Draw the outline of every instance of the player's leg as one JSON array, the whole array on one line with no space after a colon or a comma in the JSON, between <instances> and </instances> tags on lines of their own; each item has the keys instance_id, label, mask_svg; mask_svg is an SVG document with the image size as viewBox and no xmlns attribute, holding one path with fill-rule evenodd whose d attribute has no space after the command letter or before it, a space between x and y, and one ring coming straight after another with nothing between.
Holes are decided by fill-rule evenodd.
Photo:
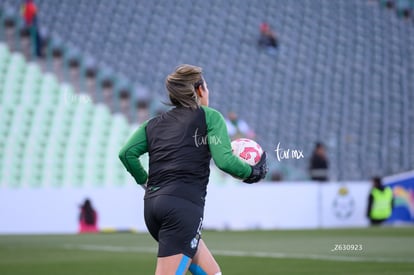
<instances>
[{"instance_id":1,"label":"player's leg","mask_svg":"<svg viewBox=\"0 0 414 275\"><path fill-rule=\"evenodd\" d=\"M185 275L189 267L191 262L191 258L188 257L183 254L178 254L176 255L164 257L158 257L155 275Z\"/></svg>"},{"instance_id":2,"label":"player's leg","mask_svg":"<svg viewBox=\"0 0 414 275\"><path fill-rule=\"evenodd\" d=\"M194 275L221 275L221 271L219 266L203 240L200 240L197 251L195 255L189 268L190 272Z\"/></svg>"},{"instance_id":3,"label":"player's leg","mask_svg":"<svg viewBox=\"0 0 414 275\"><path fill-rule=\"evenodd\" d=\"M193 275L221 275L221 271L219 266L215 260L211 253L205 244L203 240L200 240L197 251L193 259L188 257L183 254L179 254L171 256L163 257L158 257L156 271L155 275L185 275L188 269Z\"/></svg>"},{"instance_id":4,"label":"player's leg","mask_svg":"<svg viewBox=\"0 0 414 275\"><path fill-rule=\"evenodd\" d=\"M189 266L198 249L199 242L201 238L201 231L203 216L203 207L196 205L192 202L177 197L169 196L159 196L154 199L154 215L147 215L147 225L150 231L158 229L151 233L158 242L158 255L156 271L155 275L182 274L186 274ZM157 226L152 226L154 222Z\"/></svg>"}]
</instances>

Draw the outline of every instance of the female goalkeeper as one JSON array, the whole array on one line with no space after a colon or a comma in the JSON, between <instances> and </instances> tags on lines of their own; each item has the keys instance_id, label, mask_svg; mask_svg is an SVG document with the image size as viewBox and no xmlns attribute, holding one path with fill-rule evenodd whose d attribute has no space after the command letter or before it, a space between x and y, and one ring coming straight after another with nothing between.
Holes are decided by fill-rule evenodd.
<instances>
[{"instance_id":1,"label":"female goalkeeper","mask_svg":"<svg viewBox=\"0 0 414 275\"><path fill-rule=\"evenodd\" d=\"M207 274L221 275L220 268L201 237L206 191L210 172L209 168L211 157L219 168L235 177L242 179L247 183L254 183L264 178L267 172L266 153L262 155L260 162L256 166L251 166L242 161L232 154L230 139L228 135L224 118L218 111L208 107L209 99L209 92L200 67L188 65L181 65L166 78L166 85L171 103L174 108L163 114L143 123L122 148L119 154L121 161L134 178L136 182L146 188L144 199L144 216L147 227L151 235L158 243L158 256L155 275L177 275L186 274L187 270L196 275ZM148 174L143 168L138 158L147 151L149 155L149 170Z\"/></svg>"}]
</instances>

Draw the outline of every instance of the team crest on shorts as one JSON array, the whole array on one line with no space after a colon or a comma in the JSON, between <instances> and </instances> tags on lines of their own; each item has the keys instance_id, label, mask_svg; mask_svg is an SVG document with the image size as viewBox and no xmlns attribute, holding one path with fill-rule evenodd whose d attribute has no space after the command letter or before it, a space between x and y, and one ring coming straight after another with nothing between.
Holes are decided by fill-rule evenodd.
<instances>
[{"instance_id":1,"label":"team crest on shorts","mask_svg":"<svg viewBox=\"0 0 414 275\"><path fill-rule=\"evenodd\" d=\"M197 248L199 240L200 240L201 236L201 231L203 218L201 216L200 220L199 227L198 225L197 233L193 239L191 241L190 245L191 249L193 249Z\"/></svg>"},{"instance_id":2,"label":"team crest on shorts","mask_svg":"<svg viewBox=\"0 0 414 275\"><path fill-rule=\"evenodd\" d=\"M200 236L198 233L192 240L190 244L190 246L193 250L194 249L197 247L200 237Z\"/></svg>"}]
</instances>

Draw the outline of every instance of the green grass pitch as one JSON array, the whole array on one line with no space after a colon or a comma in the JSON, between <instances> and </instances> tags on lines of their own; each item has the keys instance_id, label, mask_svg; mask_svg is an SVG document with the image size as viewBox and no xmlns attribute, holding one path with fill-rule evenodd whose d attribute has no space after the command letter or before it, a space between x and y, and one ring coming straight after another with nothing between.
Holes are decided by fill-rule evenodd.
<instances>
[{"instance_id":1,"label":"green grass pitch","mask_svg":"<svg viewBox=\"0 0 414 275\"><path fill-rule=\"evenodd\" d=\"M402 228L383 227L379 228L318 230L266 231L219 232L205 231L202 237L212 251L220 265L224 275L281 274L414 274L414 228L406 227ZM47 274L60 275L97 275L154 274L156 257L156 244L147 233L134 234L128 233L103 233L87 235L0 235L0 275L43 275Z\"/></svg>"}]
</instances>

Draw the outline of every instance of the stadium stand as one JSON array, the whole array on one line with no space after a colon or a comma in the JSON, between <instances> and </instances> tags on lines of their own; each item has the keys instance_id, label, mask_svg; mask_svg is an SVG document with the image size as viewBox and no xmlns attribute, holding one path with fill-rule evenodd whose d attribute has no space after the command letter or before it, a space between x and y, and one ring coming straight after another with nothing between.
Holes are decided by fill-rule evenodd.
<instances>
[{"instance_id":1,"label":"stadium stand","mask_svg":"<svg viewBox=\"0 0 414 275\"><path fill-rule=\"evenodd\" d=\"M379 2L381 5L390 9L395 9L396 15L400 17L407 18L411 18L414 7L414 1L412 0L380 0Z\"/></svg>"},{"instance_id":2,"label":"stadium stand","mask_svg":"<svg viewBox=\"0 0 414 275\"><path fill-rule=\"evenodd\" d=\"M286 1L233 0L191 1L127 1L59 1L37 0L39 8L39 22L56 41L62 41L67 49L82 53L85 59L93 59L99 67L107 68L135 84L141 85L153 94L165 99L164 78L178 63L190 63L203 66L211 92L211 105L223 112L234 110L255 127L259 143L271 153L280 141L286 148L300 148L309 157L315 141L326 142L331 166L331 179L348 180L366 179L375 174L385 175L410 170L414 162L414 139L413 112L414 30L413 21L402 20L379 5L372 5L372 1L350 0L336 1L308 0ZM280 39L280 46L275 57L257 49L256 43L259 25L264 20L274 27ZM304 179L308 163L304 160L279 162L275 168L283 171L285 180ZM18 12L17 1L5 0L2 6L7 10Z\"/></svg>"},{"instance_id":3,"label":"stadium stand","mask_svg":"<svg viewBox=\"0 0 414 275\"><path fill-rule=\"evenodd\" d=\"M76 94L70 84L60 83L52 73L43 73L38 65L33 62L27 63L21 53L11 53L4 43L0 43L0 116L2 120L0 127L0 184L18 188L22 186L40 187L79 186L121 185L130 181L125 170L118 160L118 150L133 129L121 114L111 114L107 106L103 104L94 104L89 96L85 94Z\"/></svg>"}]
</instances>

